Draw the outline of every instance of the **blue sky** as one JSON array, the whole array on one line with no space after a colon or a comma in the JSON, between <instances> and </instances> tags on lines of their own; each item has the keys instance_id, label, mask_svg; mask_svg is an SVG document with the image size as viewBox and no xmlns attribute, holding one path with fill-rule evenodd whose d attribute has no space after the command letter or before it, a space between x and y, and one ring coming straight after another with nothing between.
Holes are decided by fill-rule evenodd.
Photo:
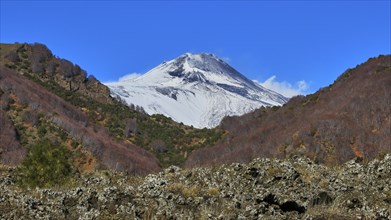
<instances>
[{"instance_id":1,"label":"blue sky","mask_svg":"<svg viewBox=\"0 0 391 220\"><path fill-rule=\"evenodd\" d=\"M330 84L345 70L380 54L390 54L390 19L391 1L184 1L18 1L1 1L1 32L0 39L1 43L26 42L38 42L46 44L54 54L78 64L103 82L113 81L126 74L135 73L144 73L164 61L172 59L186 52L204 52L213 53L222 58L247 77L258 81L271 88L291 93L310 93Z\"/></svg>"}]
</instances>

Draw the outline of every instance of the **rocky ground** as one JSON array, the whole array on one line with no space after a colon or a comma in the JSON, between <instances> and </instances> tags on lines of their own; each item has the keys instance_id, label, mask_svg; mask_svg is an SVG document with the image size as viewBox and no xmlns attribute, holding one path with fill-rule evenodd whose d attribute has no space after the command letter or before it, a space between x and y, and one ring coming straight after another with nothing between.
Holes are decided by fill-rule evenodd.
<instances>
[{"instance_id":1,"label":"rocky ground","mask_svg":"<svg viewBox=\"0 0 391 220\"><path fill-rule=\"evenodd\" d=\"M359 159L350 161L341 166L331 168L316 164L307 158L293 157L287 160L257 159L247 164L234 164L211 168L200 168L189 170L183 170L177 167L171 167L158 174L152 174L145 177L130 177L123 174L104 171L81 175L64 186L47 189L23 189L17 186L14 179L14 168L0 166L0 219L391 219L391 155L386 155L383 159L366 162Z\"/></svg>"}]
</instances>

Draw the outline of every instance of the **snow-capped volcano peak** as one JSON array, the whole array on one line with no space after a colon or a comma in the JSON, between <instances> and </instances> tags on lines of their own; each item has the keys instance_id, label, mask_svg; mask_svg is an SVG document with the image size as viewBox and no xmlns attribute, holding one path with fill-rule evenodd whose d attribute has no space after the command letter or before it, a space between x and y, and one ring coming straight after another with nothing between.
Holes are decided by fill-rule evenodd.
<instances>
[{"instance_id":1,"label":"snow-capped volcano peak","mask_svg":"<svg viewBox=\"0 0 391 220\"><path fill-rule=\"evenodd\" d=\"M164 62L141 76L123 81L107 84L111 90L112 94L119 97L124 100L129 104L133 104L141 106L150 114L163 114L179 122L197 127L212 127L217 126L223 117L227 115L238 115L246 113L261 106L281 105L288 100L281 95L266 89L250 80L249 80L225 62L213 54L202 53L198 54L186 53L173 60Z\"/></svg>"},{"instance_id":2,"label":"snow-capped volcano peak","mask_svg":"<svg viewBox=\"0 0 391 220\"><path fill-rule=\"evenodd\" d=\"M228 72L223 68L230 65L225 63L214 55L210 54L204 54L206 53L199 54L185 53L177 58L168 62L164 62L155 68L145 74L142 78L148 78L152 75L161 74L168 74L173 77L177 77L184 78L190 77L196 73L200 75L205 72L219 73Z\"/></svg>"},{"instance_id":3,"label":"snow-capped volcano peak","mask_svg":"<svg viewBox=\"0 0 391 220\"><path fill-rule=\"evenodd\" d=\"M221 59L213 54L202 53L198 54L186 53L173 60L162 63L155 68L140 77L135 79L135 81L143 81L147 83L162 83L166 81L171 81L175 78L178 78L173 81L180 81L183 83L217 83L243 87L247 87L255 89L261 87L250 80L249 80Z\"/></svg>"}]
</instances>

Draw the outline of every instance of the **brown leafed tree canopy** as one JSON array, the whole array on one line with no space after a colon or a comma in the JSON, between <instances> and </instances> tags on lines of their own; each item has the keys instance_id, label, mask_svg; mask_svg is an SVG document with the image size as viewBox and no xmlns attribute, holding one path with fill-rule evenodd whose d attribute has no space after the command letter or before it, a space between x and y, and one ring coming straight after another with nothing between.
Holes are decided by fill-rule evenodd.
<instances>
[{"instance_id":1,"label":"brown leafed tree canopy","mask_svg":"<svg viewBox=\"0 0 391 220\"><path fill-rule=\"evenodd\" d=\"M262 108L248 114L237 117L228 117L223 120L220 126L228 131L228 135L216 145L210 148L200 149L191 154L186 163L187 167L235 162L244 162L256 157L276 157L281 158L296 154L305 155L321 163L332 165L341 163L355 157L370 159L391 152L391 111L391 55L371 59L353 69L349 69L344 73L331 85L311 95L294 97L281 108Z\"/></svg>"},{"instance_id":2,"label":"brown leafed tree canopy","mask_svg":"<svg viewBox=\"0 0 391 220\"><path fill-rule=\"evenodd\" d=\"M34 106L35 111L40 112L45 112L46 116L55 124L65 130L73 139L77 140L81 143L98 158L102 166L111 169L119 170L134 174L145 174L156 171L160 169L159 163L155 157L150 153L132 144L114 140L108 133L106 129L97 125L88 125L88 116L74 106L48 91L39 85L31 81L12 70L0 65L0 88L4 96L11 94L22 100L23 105L30 106ZM24 158L25 150L11 137L15 137L12 124L11 125L1 109L0 116L2 126L0 132L2 139L0 143L0 149L6 152L1 155L1 161L6 161L9 155L16 155L16 158L9 163L20 162L20 158ZM10 140L10 144L5 140Z\"/></svg>"}]
</instances>

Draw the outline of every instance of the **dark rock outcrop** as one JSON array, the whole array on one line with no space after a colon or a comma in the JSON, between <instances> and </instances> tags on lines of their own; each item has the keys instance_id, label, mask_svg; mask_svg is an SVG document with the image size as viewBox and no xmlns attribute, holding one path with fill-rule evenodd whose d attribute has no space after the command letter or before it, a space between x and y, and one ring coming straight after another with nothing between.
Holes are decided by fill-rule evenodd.
<instances>
[{"instance_id":1,"label":"dark rock outcrop","mask_svg":"<svg viewBox=\"0 0 391 220\"><path fill-rule=\"evenodd\" d=\"M248 164L234 164L211 168L200 168L185 170L172 166L160 173L141 178L132 177L119 173L104 171L78 177L73 184L52 189L21 189L14 183L13 170L0 165L0 219L45 219L49 218L60 219L355 219L359 218L370 219L391 219L391 209L389 203L391 196L391 155L387 155L382 159L365 163L352 160L340 166L332 168L316 164L307 158L296 157L286 160L256 159Z\"/></svg>"}]
</instances>

